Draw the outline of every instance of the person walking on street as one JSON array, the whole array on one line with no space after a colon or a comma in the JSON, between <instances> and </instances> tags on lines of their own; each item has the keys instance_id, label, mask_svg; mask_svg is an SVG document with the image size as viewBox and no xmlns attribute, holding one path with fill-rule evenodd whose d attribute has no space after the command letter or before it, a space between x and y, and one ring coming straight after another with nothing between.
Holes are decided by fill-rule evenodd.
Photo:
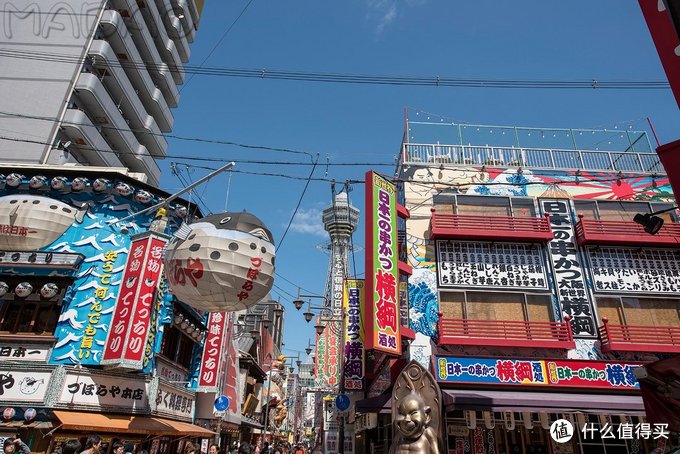
<instances>
[{"instance_id":1,"label":"person walking on street","mask_svg":"<svg viewBox=\"0 0 680 454\"><path fill-rule=\"evenodd\" d=\"M61 451L62 454L80 454L82 447L82 445L78 439L69 439L62 444ZM115 454L122 454L122 446L120 444L121 452Z\"/></svg>"},{"instance_id":2,"label":"person walking on street","mask_svg":"<svg viewBox=\"0 0 680 454\"><path fill-rule=\"evenodd\" d=\"M15 454L18 450L25 454L31 454L30 448L19 438L8 438L4 440L3 446L5 454Z\"/></svg>"},{"instance_id":3,"label":"person walking on street","mask_svg":"<svg viewBox=\"0 0 680 454\"><path fill-rule=\"evenodd\" d=\"M85 450L80 454L99 454L101 447L102 442L100 436L95 434L96 435L89 435L86 441Z\"/></svg>"},{"instance_id":4,"label":"person walking on street","mask_svg":"<svg viewBox=\"0 0 680 454\"><path fill-rule=\"evenodd\" d=\"M123 449L123 453L126 454L134 454L135 448L134 444L132 442L128 442L124 445Z\"/></svg>"},{"instance_id":5,"label":"person walking on street","mask_svg":"<svg viewBox=\"0 0 680 454\"><path fill-rule=\"evenodd\" d=\"M196 448L193 443L189 442L187 442L184 448L184 454L195 454L196 452Z\"/></svg>"}]
</instances>

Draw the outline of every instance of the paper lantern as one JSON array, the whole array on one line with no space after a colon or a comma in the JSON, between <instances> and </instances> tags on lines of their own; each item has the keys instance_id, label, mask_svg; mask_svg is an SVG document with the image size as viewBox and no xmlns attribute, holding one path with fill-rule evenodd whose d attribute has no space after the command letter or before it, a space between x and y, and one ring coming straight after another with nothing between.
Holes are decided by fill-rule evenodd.
<instances>
[{"instance_id":1,"label":"paper lantern","mask_svg":"<svg viewBox=\"0 0 680 454\"><path fill-rule=\"evenodd\" d=\"M175 236L170 243L164 256L165 269L172 292L179 300L197 309L207 311L233 311L242 310L252 306L267 296L273 285L275 250L271 233L259 219L246 212L220 214L208 216L180 229L182 237Z\"/></svg>"},{"instance_id":2,"label":"paper lantern","mask_svg":"<svg viewBox=\"0 0 680 454\"><path fill-rule=\"evenodd\" d=\"M0 225L10 225L16 228L17 235L0 235L0 250L19 251L26 251L37 250L49 245L61 236L75 222L82 222L88 207L77 209L67 204L49 197L17 194L0 197Z\"/></svg>"},{"instance_id":3,"label":"paper lantern","mask_svg":"<svg viewBox=\"0 0 680 454\"><path fill-rule=\"evenodd\" d=\"M53 190L61 190L66 186L67 180L64 176L58 176L51 179L50 184Z\"/></svg>"},{"instance_id":4,"label":"paper lantern","mask_svg":"<svg viewBox=\"0 0 680 454\"><path fill-rule=\"evenodd\" d=\"M6 185L12 187L18 187L23 182L24 176L20 174L16 173L11 173L13 174L9 174L6 178Z\"/></svg>"},{"instance_id":5,"label":"paper lantern","mask_svg":"<svg viewBox=\"0 0 680 454\"><path fill-rule=\"evenodd\" d=\"M107 179L102 178L98 178L93 182L92 187L95 192L100 192L104 191L108 188L109 182Z\"/></svg>"},{"instance_id":6,"label":"paper lantern","mask_svg":"<svg viewBox=\"0 0 680 454\"><path fill-rule=\"evenodd\" d=\"M135 195L135 200L140 203L145 204L149 203L152 200L153 196L152 194L145 190L138 190L136 194Z\"/></svg>"},{"instance_id":7,"label":"paper lantern","mask_svg":"<svg viewBox=\"0 0 680 454\"><path fill-rule=\"evenodd\" d=\"M29 187L33 189L39 189L47 185L48 183L48 179L44 176L36 175L38 176L33 176L29 181Z\"/></svg>"},{"instance_id":8,"label":"paper lantern","mask_svg":"<svg viewBox=\"0 0 680 454\"><path fill-rule=\"evenodd\" d=\"M115 188L115 192L123 196L127 196L131 195L134 191L134 188L126 183L120 182L116 184Z\"/></svg>"},{"instance_id":9,"label":"paper lantern","mask_svg":"<svg viewBox=\"0 0 680 454\"><path fill-rule=\"evenodd\" d=\"M182 219L186 218L188 213L187 207L179 205L174 210L176 216L177 216Z\"/></svg>"},{"instance_id":10,"label":"paper lantern","mask_svg":"<svg viewBox=\"0 0 680 454\"><path fill-rule=\"evenodd\" d=\"M0 281L0 297L4 296L9 290L9 286L6 282L2 281Z\"/></svg>"},{"instance_id":11,"label":"paper lantern","mask_svg":"<svg viewBox=\"0 0 680 454\"><path fill-rule=\"evenodd\" d=\"M52 298L58 294L59 293L59 289L57 285L53 283L46 283L41 287L40 291L40 295L44 298L48 299Z\"/></svg>"},{"instance_id":12,"label":"paper lantern","mask_svg":"<svg viewBox=\"0 0 680 454\"><path fill-rule=\"evenodd\" d=\"M33 290L33 286L28 282L20 282L15 288L14 292L16 296L23 298L26 297L31 294Z\"/></svg>"},{"instance_id":13,"label":"paper lantern","mask_svg":"<svg viewBox=\"0 0 680 454\"><path fill-rule=\"evenodd\" d=\"M24 412L24 419L28 422L32 421L37 415L37 411L33 408L27 408Z\"/></svg>"},{"instance_id":14,"label":"paper lantern","mask_svg":"<svg viewBox=\"0 0 680 454\"><path fill-rule=\"evenodd\" d=\"M74 191L80 191L84 190L87 186L89 180L87 178L81 177L77 177L72 181L71 185L71 189Z\"/></svg>"},{"instance_id":15,"label":"paper lantern","mask_svg":"<svg viewBox=\"0 0 680 454\"><path fill-rule=\"evenodd\" d=\"M11 420L16 414L16 413L15 409L11 407L7 407L3 412L3 419L7 420Z\"/></svg>"}]
</instances>

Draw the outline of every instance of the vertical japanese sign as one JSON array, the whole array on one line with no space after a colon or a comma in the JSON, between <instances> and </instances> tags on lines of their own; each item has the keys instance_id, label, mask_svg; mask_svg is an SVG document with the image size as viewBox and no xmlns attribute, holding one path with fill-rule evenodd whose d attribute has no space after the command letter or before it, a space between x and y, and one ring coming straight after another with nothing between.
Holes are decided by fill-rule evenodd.
<instances>
[{"instance_id":1,"label":"vertical japanese sign","mask_svg":"<svg viewBox=\"0 0 680 454\"><path fill-rule=\"evenodd\" d=\"M316 345L315 368L315 373L319 386L327 386L327 352L326 337L317 333L316 336ZM318 317L316 321L319 321Z\"/></svg>"},{"instance_id":2,"label":"vertical japanese sign","mask_svg":"<svg viewBox=\"0 0 680 454\"><path fill-rule=\"evenodd\" d=\"M331 302L334 317L339 318L343 307L343 282L346 275L346 267L343 258L343 254L333 255L333 269L332 273Z\"/></svg>"},{"instance_id":3,"label":"vertical japanese sign","mask_svg":"<svg viewBox=\"0 0 680 454\"><path fill-rule=\"evenodd\" d=\"M364 348L377 350L394 355L401 355L400 320L398 285L399 280L396 197L396 185L374 172L369 170L366 174L366 259L365 304L364 308L366 336Z\"/></svg>"},{"instance_id":4,"label":"vertical japanese sign","mask_svg":"<svg viewBox=\"0 0 680 454\"><path fill-rule=\"evenodd\" d=\"M239 372L238 355L236 343L236 339L233 334L234 332L234 313L229 313L228 316L226 341L225 377L223 394L229 398L230 402L227 412L237 415L241 415L241 405L239 397L238 385L237 381Z\"/></svg>"},{"instance_id":5,"label":"vertical japanese sign","mask_svg":"<svg viewBox=\"0 0 680 454\"><path fill-rule=\"evenodd\" d=\"M344 360L344 389L348 391L355 390L363 390L364 384L364 330L361 309L364 303L364 289L365 285L364 280L359 280L347 279L344 284L344 301L345 319Z\"/></svg>"},{"instance_id":6,"label":"vertical japanese sign","mask_svg":"<svg viewBox=\"0 0 680 454\"><path fill-rule=\"evenodd\" d=\"M130 251L126 265L118 301L116 305L108 338L101 362L102 365L111 365L133 369L143 369L144 353L152 315L157 287L162 271L162 255L167 239L153 232L146 232L133 238Z\"/></svg>"},{"instance_id":7,"label":"vertical japanese sign","mask_svg":"<svg viewBox=\"0 0 680 454\"><path fill-rule=\"evenodd\" d=\"M226 312L213 312L209 314L206 338L201 359L198 383L198 389L202 392L218 392L217 388L219 381L222 352L228 317Z\"/></svg>"},{"instance_id":8,"label":"vertical japanese sign","mask_svg":"<svg viewBox=\"0 0 680 454\"><path fill-rule=\"evenodd\" d=\"M567 315L571 317L571 326L574 337L585 339L597 337L593 307L586 287L583 270L576 245L570 209L568 200L541 200L543 212L548 214L554 238L549 242L548 246L554 273L555 289L562 316Z\"/></svg>"}]
</instances>

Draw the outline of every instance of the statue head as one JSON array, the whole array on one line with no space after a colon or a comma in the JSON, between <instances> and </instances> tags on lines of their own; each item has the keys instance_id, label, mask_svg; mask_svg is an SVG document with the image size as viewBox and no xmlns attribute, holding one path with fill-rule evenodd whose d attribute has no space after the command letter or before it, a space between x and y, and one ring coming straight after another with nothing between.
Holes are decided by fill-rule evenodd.
<instances>
[{"instance_id":1,"label":"statue head","mask_svg":"<svg viewBox=\"0 0 680 454\"><path fill-rule=\"evenodd\" d=\"M408 440L416 440L421 437L425 430L429 425L431 421L431 411L430 407L426 405L424 401L420 395L412 392L403 398L398 407L395 423L397 428L404 438Z\"/></svg>"}]
</instances>

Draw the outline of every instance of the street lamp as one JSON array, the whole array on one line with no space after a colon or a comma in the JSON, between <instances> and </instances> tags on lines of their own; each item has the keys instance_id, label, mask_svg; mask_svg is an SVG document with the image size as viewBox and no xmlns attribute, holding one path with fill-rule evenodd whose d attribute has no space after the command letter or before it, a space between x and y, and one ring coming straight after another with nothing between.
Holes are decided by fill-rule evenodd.
<instances>
[{"instance_id":1,"label":"street lamp","mask_svg":"<svg viewBox=\"0 0 680 454\"><path fill-rule=\"evenodd\" d=\"M664 224L664 219L655 215L671 211L678 209L678 206L650 213L640 214L636 214L633 219L635 223L643 226L645 232L649 234L653 235L657 234Z\"/></svg>"}]
</instances>

